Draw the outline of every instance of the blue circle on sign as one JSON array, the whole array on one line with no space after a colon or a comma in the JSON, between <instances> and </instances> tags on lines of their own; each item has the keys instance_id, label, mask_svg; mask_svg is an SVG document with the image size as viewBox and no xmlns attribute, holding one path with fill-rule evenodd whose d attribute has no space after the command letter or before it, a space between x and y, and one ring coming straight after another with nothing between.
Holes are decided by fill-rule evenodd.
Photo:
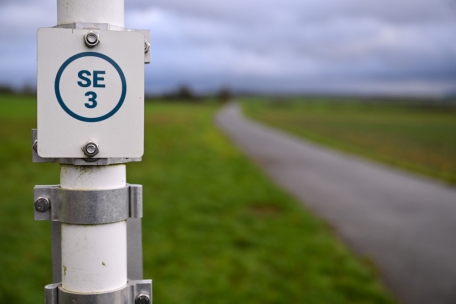
<instances>
[{"instance_id":1,"label":"blue circle on sign","mask_svg":"<svg viewBox=\"0 0 456 304\"><path fill-rule=\"evenodd\" d=\"M121 69L117 63L112 59L106 55L94 52L84 52L75 55L71 57L63 63L58 72L56 76L55 83L55 91L56 97L60 105L67 114L78 120L86 122L99 122L107 119L114 115L121 107L125 99L127 89L126 80L124 75ZM62 99L60 91L60 80L63 73L66 67L74 61L83 57L95 57L100 58L108 62L115 68L119 75L121 80L122 86L122 92L119 100L115 107L111 111L104 115L97 117L90 118L79 115L70 110Z\"/></svg>"}]
</instances>

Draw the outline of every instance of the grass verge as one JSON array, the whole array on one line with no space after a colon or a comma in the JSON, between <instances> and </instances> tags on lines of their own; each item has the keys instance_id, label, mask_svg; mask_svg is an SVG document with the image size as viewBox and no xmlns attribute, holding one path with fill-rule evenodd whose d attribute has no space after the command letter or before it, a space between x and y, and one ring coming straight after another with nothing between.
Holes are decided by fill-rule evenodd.
<instances>
[{"instance_id":1,"label":"grass verge","mask_svg":"<svg viewBox=\"0 0 456 304\"><path fill-rule=\"evenodd\" d=\"M438 106L420 103L380 102L361 102L353 100L326 100L309 98L302 100L271 102L260 100L243 99L243 105L247 115L258 120L315 142L348 152L357 154L415 172L440 179L456 185L456 107L449 105Z\"/></svg>"},{"instance_id":2,"label":"grass verge","mask_svg":"<svg viewBox=\"0 0 456 304\"><path fill-rule=\"evenodd\" d=\"M159 303L307 303L395 303L379 282L374 269L353 256L333 235L328 227L279 190L239 153L214 127L212 120L216 107L211 105L146 104L146 152L142 163L128 164L128 182L143 184L145 197L143 232L145 277L154 279L154 302ZM0 267L0 303L39 303L43 301L43 286L51 281L49 223L33 221L32 189L34 184L58 184L58 164L32 164L30 158L30 129L36 125L33 99L17 96L0 96L0 136L2 143L0 150L2 186L0 221Z\"/></svg>"}]
</instances>

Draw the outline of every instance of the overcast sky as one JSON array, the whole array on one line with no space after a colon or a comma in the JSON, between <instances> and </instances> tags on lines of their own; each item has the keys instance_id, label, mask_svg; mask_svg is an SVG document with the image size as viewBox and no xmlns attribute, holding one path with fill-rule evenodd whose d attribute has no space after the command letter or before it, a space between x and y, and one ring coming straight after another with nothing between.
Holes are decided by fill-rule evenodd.
<instances>
[{"instance_id":1,"label":"overcast sky","mask_svg":"<svg viewBox=\"0 0 456 304\"><path fill-rule=\"evenodd\" d=\"M146 91L161 92L186 84L198 91L214 91L224 86L243 91L307 93L338 93L438 95L456 93L456 0L228 0L125 0L126 14L125 26L129 28L146 28L151 30L152 44L152 63L146 67ZM36 85L36 30L40 27L50 27L56 25L56 0L0 0L0 83L20 87L26 84Z\"/></svg>"}]
</instances>

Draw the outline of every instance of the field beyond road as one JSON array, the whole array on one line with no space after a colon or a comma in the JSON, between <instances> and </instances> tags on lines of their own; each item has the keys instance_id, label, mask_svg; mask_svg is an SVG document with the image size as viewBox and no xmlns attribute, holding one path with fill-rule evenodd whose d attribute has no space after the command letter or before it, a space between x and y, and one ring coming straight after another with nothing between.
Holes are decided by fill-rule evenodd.
<instances>
[{"instance_id":1,"label":"field beyond road","mask_svg":"<svg viewBox=\"0 0 456 304\"><path fill-rule=\"evenodd\" d=\"M351 100L323 99L309 98L298 100L287 100L273 101L244 99L243 105L247 115L257 120L292 133L312 141L344 151L357 154L409 170L440 179L456 185L456 105L427 102L376 101L366 102Z\"/></svg>"},{"instance_id":2,"label":"field beyond road","mask_svg":"<svg viewBox=\"0 0 456 304\"><path fill-rule=\"evenodd\" d=\"M322 303L396 303L379 282L375 268L368 258L357 259L333 234L329 226L317 219L291 198L278 189L265 177L214 127L213 118L217 106L209 104L179 104L147 103L146 108L146 138L143 162L127 164L128 182L144 184L144 208L143 231L145 277L154 279L154 302L167 304L178 303ZM0 303L43 303L43 286L51 282L51 270L49 222L33 222L33 185L59 183L59 164L32 164L31 159L30 129L36 127L36 106L34 97L2 95L0 99L0 158L1 162L0 231Z\"/></svg>"}]
</instances>

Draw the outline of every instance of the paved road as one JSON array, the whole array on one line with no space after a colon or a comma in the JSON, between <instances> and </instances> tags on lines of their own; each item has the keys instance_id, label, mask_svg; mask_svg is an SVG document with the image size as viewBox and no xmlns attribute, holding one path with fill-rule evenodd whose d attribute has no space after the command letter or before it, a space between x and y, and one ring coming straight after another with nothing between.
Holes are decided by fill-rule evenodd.
<instances>
[{"instance_id":1,"label":"paved road","mask_svg":"<svg viewBox=\"0 0 456 304\"><path fill-rule=\"evenodd\" d=\"M456 188L437 182L399 171L352 156L328 150L310 143L245 119L236 104L230 104L221 111L217 117L217 123L270 177L309 208L331 224L342 239L359 254L373 258L380 269L385 282L403 303L418 304L456 304Z\"/></svg>"}]
</instances>

